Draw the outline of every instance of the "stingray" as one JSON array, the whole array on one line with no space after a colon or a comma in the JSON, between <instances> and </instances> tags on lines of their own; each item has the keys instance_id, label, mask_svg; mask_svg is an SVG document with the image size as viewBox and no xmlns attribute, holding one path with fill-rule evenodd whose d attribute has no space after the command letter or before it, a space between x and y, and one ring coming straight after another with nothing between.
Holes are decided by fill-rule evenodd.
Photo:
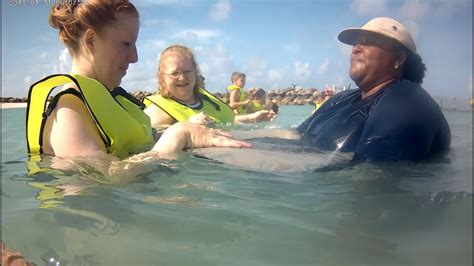
<instances>
[{"instance_id":1,"label":"stingray","mask_svg":"<svg viewBox=\"0 0 474 266\"><path fill-rule=\"evenodd\" d=\"M265 130L243 131L236 131L232 132L233 137L240 140L245 140L253 144L253 148L245 149L225 148L221 147L201 148L192 150L193 155L240 168L249 170L271 172L285 172L285 173L309 171L336 164L347 163L352 159L352 155L347 153L341 153L337 150L332 152L324 152L313 147L308 143L300 139L298 133L293 130L271 129Z\"/></svg>"}]
</instances>

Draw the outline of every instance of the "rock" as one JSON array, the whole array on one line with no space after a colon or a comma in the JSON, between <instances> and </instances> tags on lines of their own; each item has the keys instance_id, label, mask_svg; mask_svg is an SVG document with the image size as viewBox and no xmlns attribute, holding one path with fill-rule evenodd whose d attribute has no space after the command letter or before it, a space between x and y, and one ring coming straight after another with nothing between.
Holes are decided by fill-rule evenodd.
<instances>
[{"instance_id":1,"label":"rock","mask_svg":"<svg viewBox=\"0 0 474 266\"><path fill-rule=\"evenodd\" d=\"M29 262L28 262L24 256L18 251L13 251L6 247L3 241L1 241L0 244L1 253L2 257L1 261L1 265L10 266L34 266L37 264Z\"/></svg>"}]
</instances>

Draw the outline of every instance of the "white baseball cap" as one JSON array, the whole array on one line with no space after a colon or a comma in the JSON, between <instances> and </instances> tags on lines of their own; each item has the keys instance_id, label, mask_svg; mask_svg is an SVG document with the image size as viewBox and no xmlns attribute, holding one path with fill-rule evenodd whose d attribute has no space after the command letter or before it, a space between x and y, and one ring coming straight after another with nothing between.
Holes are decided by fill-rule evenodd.
<instances>
[{"instance_id":1,"label":"white baseball cap","mask_svg":"<svg viewBox=\"0 0 474 266\"><path fill-rule=\"evenodd\" d=\"M357 38L360 34L369 33L374 33L379 34L394 40L401 44L409 50L415 54L417 54L416 50L416 46L411 35L405 27L399 22L391 18L385 17L379 17L371 20L364 25L360 28L347 28L340 32L338 38L341 42L352 45L356 43Z\"/></svg>"}]
</instances>

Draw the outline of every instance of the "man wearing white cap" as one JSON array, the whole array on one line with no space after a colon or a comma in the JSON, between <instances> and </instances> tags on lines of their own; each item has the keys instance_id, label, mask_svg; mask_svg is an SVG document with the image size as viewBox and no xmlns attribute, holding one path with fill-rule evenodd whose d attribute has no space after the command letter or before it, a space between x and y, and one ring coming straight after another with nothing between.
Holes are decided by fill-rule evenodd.
<instances>
[{"instance_id":1,"label":"man wearing white cap","mask_svg":"<svg viewBox=\"0 0 474 266\"><path fill-rule=\"evenodd\" d=\"M410 34L402 24L392 18L380 17L367 22L362 28L351 28L343 30L338 37L341 42L353 45L349 73L351 78L359 88L341 92L333 97L297 128L303 139L320 149L354 152L354 160L399 160L418 161L445 153L449 150L451 138L450 130L446 120L439 107L427 92L420 86L425 74L426 68L416 49L416 46Z\"/></svg>"}]
</instances>

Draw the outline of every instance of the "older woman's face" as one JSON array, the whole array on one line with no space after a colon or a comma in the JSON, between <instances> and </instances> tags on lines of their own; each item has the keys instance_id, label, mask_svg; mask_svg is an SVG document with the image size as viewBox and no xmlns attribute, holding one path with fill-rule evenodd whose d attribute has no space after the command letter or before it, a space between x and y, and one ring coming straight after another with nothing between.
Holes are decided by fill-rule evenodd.
<instances>
[{"instance_id":1,"label":"older woman's face","mask_svg":"<svg viewBox=\"0 0 474 266\"><path fill-rule=\"evenodd\" d=\"M396 58L391 41L376 36L362 35L357 39L356 43L353 47L351 57L351 61L349 73L352 80L363 90L369 90L385 81L395 77L396 73L394 66Z\"/></svg>"},{"instance_id":2,"label":"older woman's face","mask_svg":"<svg viewBox=\"0 0 474 266\"><path fill-rule=\"evenodd\" d=\"M196 70L192 59L188 56L175 52L171 52L165 56L160 67L160 78L163 82L164 88L172 98L180 101L187 102L193 100L193 92L197 77Z\"/></svg>"}]
</instances>

